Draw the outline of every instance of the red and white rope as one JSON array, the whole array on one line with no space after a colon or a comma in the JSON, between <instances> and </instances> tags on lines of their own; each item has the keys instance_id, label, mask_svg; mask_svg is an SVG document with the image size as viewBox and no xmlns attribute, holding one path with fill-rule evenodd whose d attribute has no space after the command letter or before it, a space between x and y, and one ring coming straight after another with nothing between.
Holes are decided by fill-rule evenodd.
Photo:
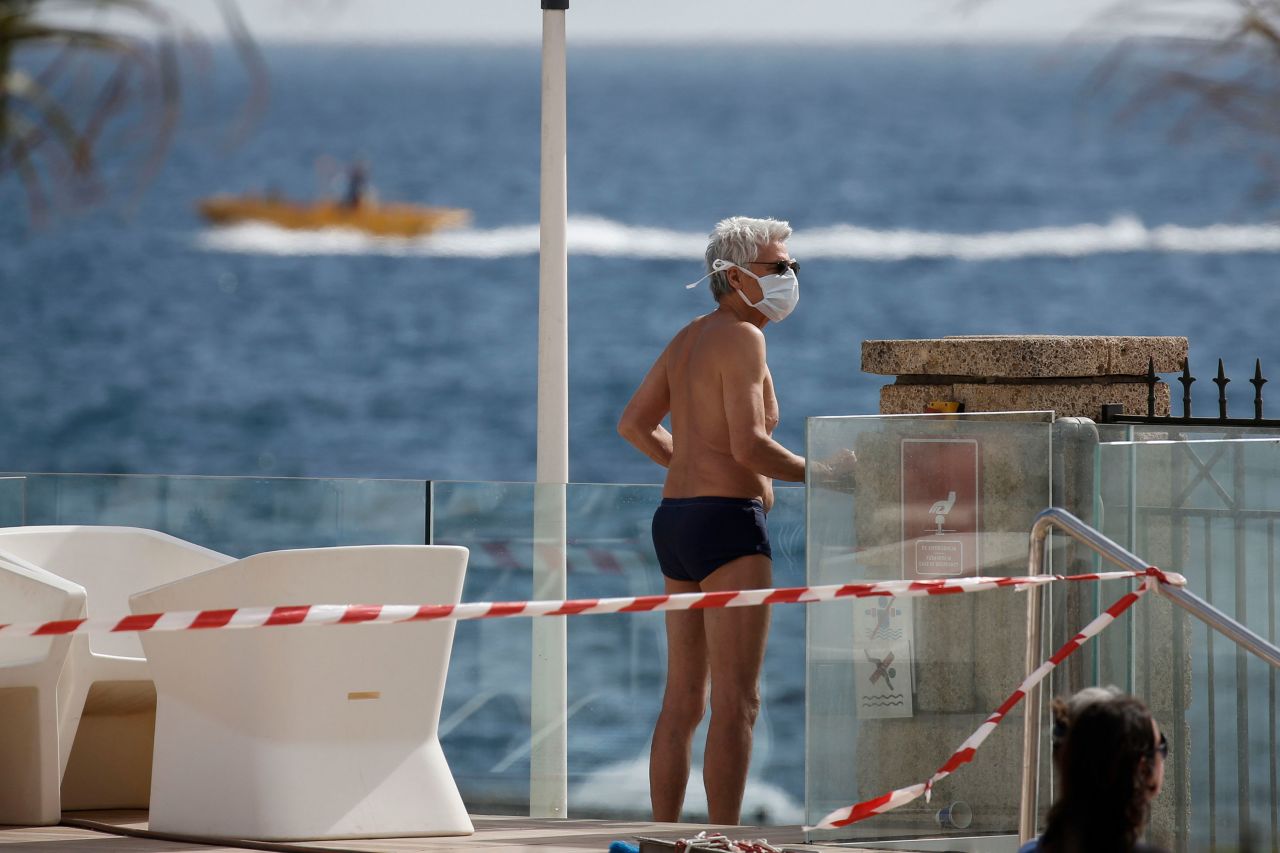
<instances>
[{"instance_id":1,"label":"red and white rope","mask_svg":"<svg viewBox=\"0 0 1280 853\"><path fill-rule=\"evenodd\" d=\"M0 637L58 636L71 634L147 632L298 626L368 624L523 617L560 616L725 608L791 603L810 603L879 596L914 597L969 593L1002 588L1020 589L1063 581L1071 582L1128 579L1156 574L1165 582L1183 586L1183 577L1149 569L1143 572L1123 571L1064 576L1059 575L887 581L802 587L570 600L462 603L457 605L323 604L186 611L132 615L121 618L72 619L46 622L0 624Z\"/></svg>"},{"instance_id":2,"label":"red and white rope","mask_svg":"<svg viewBox=\"0 0 1280 853\"><path fill-rule=\"evenodd\" d=\"M1011 710L1060 663L1087 641L1102 631L1158 582L1185 585L1185 580L1179 575L1149 568L1145 573L1133 573L1145 577L1139 588L1124 595L1100 614L1026 677L1018 687L960 746L927 781L895 790L889 793L831 812L806 830L839 828L891 810L910 802L923 795L929 800L933 785L972 760L977 750Z\"/></svg>"}]
</instances>

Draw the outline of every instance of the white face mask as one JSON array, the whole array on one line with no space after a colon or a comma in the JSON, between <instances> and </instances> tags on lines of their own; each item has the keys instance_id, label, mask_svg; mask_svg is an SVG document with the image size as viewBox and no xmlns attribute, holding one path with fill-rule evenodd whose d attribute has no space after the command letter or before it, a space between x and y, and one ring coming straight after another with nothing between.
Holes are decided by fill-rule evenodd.
<instances>
[{"instance_id":1,"label":"white face mask","mask_svg":"<svg viewBox=\"0 0 1280 853\"><path fill-rule=\"evenodd\" d=\"M739 295L747 305L758 310L773 322L779 322L791 313L798 302L798 279L794 270L790 270L784 275L775 274L762 277L757 276L738 264L722 259L716 259L712 265L712 272L706 274L696 281L686 285L686 289L691 289L711 275L731 267L737 267L760 283L763 295L761 301L753 304L742 291L738 290Z\"/></svg>"},{"instance_id":2,"label":"white face mask","mask_svg":"<svg viewBox=\"0 0 1280 853\"><path fill-rule=\"evenodd\" d=\"M773 322L779 322L787 317L794 309L799 300L798 285L798 277L794 271L789 270L784 274L773 274L760 277L739 265L717 260L715 265L734 266L759 282L763 296L759 302L753 304L741 289L737 291L745 303L759 311Z\"/></svg>"}]
</instances>

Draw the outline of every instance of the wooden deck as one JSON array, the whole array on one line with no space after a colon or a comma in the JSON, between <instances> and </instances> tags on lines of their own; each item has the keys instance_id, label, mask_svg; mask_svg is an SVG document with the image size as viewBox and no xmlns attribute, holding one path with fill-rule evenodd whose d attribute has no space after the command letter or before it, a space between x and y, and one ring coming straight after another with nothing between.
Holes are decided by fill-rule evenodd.
<instances>
[{"instance_id":1,"label":"wooden deck","mask_svg":"<svg viewBox=\"0 0 1280 853\"><path fill-rule=\"evenodd\" d=\"M271 844L270 848L308 853L335 851L366 853L429 853L452 850L480 853L576 853L587 850L605 853L614 839L637 844L639 836L669 840L692 837L708 827L701 825L605 820L557 820L501 816L471 816L476 832L466 837L373 839ZM5 853L99 853L183 853L187 851L238 853L246 848L187 842L169 837L132 837L108 833L109 827L126 832L148 832L147 812L133 811L66 813L64 825L48 827L0 827L0 849ZM718 827L733 839L766 839L776 847L817 852L823 848L804 845L800 827Z\"/></svg>"}]
</instances>

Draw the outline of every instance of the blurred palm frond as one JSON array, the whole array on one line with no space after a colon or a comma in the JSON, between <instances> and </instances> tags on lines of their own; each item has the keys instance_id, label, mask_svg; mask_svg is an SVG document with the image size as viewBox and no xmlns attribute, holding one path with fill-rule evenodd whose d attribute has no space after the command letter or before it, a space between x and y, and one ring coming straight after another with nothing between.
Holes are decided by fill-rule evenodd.
<instances>
[{"instance_id":1,"label":"blurred palm frond","mask_svg":"<svg viewBox=\"0 0 1280 853\"><path fill-rule=\"evenodd\" d=\"M1108 9L1106 23L1136 32L1116 45L1094 75L1094 87L1113 85L1123 75L1133 87L1119 118L1125 120L1158 110L1170 118L1169 133L1174 142L1183 142L1198 134L1211 134L1235 152L1252 158L1262 175L1257 195L1275 195L1280 186L1280 172L1276 172L1276 151L1280 144L1280 0L1224 0L1210 5L1201 0L1127 0Z\"/></svg>"},{"instance_id":2,"label":"blurred palm frond","mask_svg":"<svg viewBox=\"0 0 1280 853\"><path fill-rule=\"evenodd\" d=\"M1092 42L1097 36L1113 43L1092 74L1088 88L1095 94L1105 88L1122 88L1126 96L1117 116L1122 122L1153 112L1168 120L1171 140L1182 142L1199 133L1210 133L1236 153L1253 158L1261 173L1260 195L1280 194L1280 64L1280 0L1114 0L1077 35ZM957 10L968 12L992 4L992 0L955 0Z\"/></svg>"},{"instance_id":3,"label":"blurred palm frond","mask_svg":"<svg viewBox=\"0 0 1280 853\"><path fill-rule=\"evenodd\" d=\"M206 43L187 23L158 0L0 0L0 181L12 172L23 185L33 217L38 219L54 205L97 201L103 194L100 154L109 129L121 145L121 179L135 189L145 186L161 166L180 117L188 71L183 59L201 56ZM216 0L239 59L251 72L251 93L239 134L263 107L266 71L234 0Z\"/></svg>"}]
</instances>

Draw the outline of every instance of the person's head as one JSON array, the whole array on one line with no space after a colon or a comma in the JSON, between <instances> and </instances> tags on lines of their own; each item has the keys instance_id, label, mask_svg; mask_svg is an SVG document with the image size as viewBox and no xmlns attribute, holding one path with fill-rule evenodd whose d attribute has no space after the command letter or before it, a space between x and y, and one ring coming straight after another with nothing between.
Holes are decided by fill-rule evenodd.
<instances>
[{"instance_id":1,"label":"person's head","mask_svg":"<svg viewBox=\"0 0 1280 853\"><path fill-rule=\"evenodd\" d=\"M775 272L776 261L787 258L785 242L793 232L788 222L772 219L760 219L744 217L730 217L719 222L712 231L705 254L706 267L709 273L711 293L718 303L734 290L750 286L751 278L743 273L741 266L760 278ZM728 261L739 266L716 271L713 266L717 260ZM752 302L759 301L761 294L755 293ZM748 288L747 297L753 297L752 290Z\"/></svg>"},{"instance_id":2,"label":"person's head","mask_svg":"<svg viewBox=\"0 0 1280 853\"><path fill-rule=\"evenodd\" d=\"M1129 850L1146 825L1150 801L1159 793L1163 780L1165 747L1163 737L1145 705L1134 697L1123 695L1087 697L1067 720L1065 736L1054 751L1061 792L1050 813L1044 848L1050 852L1090 848L1100 844L1115 846L1106 849Z\"/></svg>"},{"instance_id":3,"label":"person's head","mask_svg":"<svg viewBox=\"0 0 1280 853\"><path fill-rule=\"evenodd\" d=\"M1051 704L1053 723L1051 734L1051 742L1055 756L1064 743L1071 723L1083 709L1097 702L1110 700L1124 695L1117 686L1091 686L1082 689L1065 699L1055 697Z\"/></svg>"}]
</instances>

